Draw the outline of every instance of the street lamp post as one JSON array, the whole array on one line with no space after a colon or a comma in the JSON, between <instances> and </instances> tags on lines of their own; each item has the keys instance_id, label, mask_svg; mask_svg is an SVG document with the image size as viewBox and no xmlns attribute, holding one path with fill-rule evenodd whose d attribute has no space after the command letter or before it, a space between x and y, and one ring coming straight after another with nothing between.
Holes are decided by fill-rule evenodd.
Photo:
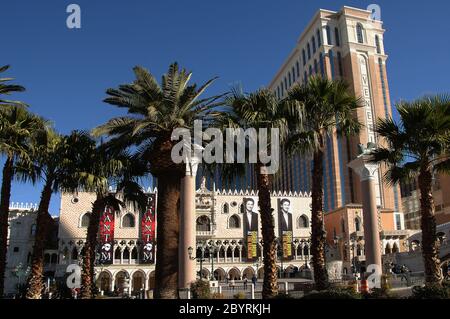
<instances>
[{"instance_id":1,"label":"street lamp post","mask_svg":"<svg viewBox=\"0 0 450 319\"><path fill-rule=\"evenodd\" d=\"M200 273L200 279L204 278L203 277L202 273L203 267L203 262L205 261L204 256L204 252L202 249L202 253L201 257L197 256L194 257L192 256L194 248L190 246L189 248L188 246L188 251L189 259L192 260L199 260L200 262L200 270L199 275Z\"/></svg>"},{"instance_id":2,"label":"street lamp post","mask_svg":"<svg viewBox=\"0 0 450 319\"><path fill-rule=\"evenodd\" d=\"M211 275L210 277L213 282L215 280L214 273L214 256L216 251L216 247L213 241L211 240L209 243L209 252L211 260Z\"/></svg>"}]
</instances>

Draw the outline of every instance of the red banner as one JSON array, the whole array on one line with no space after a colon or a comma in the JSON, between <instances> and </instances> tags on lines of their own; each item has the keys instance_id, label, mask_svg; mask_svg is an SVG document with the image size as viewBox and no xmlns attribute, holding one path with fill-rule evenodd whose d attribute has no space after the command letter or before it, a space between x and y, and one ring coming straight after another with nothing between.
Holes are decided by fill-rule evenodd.
<instances>
[{"instance_id":1,"label":"red banner","mask_svg":"<svg viewBox=\"0 0 450 319\"><path fill-rule=\"evenodd\" d=\"M99 264L112 264L113 262L114 233L114 220L115 214L112 208L107 207L103 213L100 217L100 238L99 242L100 246L100 253Z\"/></svg>"},{"instance_id":2,"label":"red banner","mask_svg":"<svg viewBox=\"0 0 450 319\"><path fill-rule=\"evenodd\" d=\"M155 229L156 223L155 200L155 194L149 194L149 203L147 209L144 213L141 219L141 228L142 250L142 258L141 263L154 263Z\"/></svg>"}]
</instances>

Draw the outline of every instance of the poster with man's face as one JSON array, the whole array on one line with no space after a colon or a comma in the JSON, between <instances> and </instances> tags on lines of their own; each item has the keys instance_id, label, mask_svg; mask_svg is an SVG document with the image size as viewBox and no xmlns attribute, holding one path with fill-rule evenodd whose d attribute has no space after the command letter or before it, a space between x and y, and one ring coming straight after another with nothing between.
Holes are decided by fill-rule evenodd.
<instances>
[{"instance_id":1,"label":"poster with man's face","mask_svg":"<svg viewBox=\"0 0 450 319\"><path fill-rule=\"evenodd\" d=\"M293 221L292 208L291 201L287 198L283 198L279 199L278 206L278 216L279 234L279 238L281 238L282 242L283 258L292 258L292 250L293 228Z\"/></svg>"},{"instance_id":2,"label":"poster with man's face","mask_svg":"<svg viewBox=\"0 0 450 319\"><path fill-rule=\"evenodd\" d=\"M292 231L293 229L293 224L292 211L291 204L290 200L286 198L283 198L279 200L279 225L280 233L284 232L285 231Z\"/></svg>"},{"instance_id":3,"label":"poster with man's face","mask_svg":"<svg viewBox=\"0 0 450 319\"><path fill-rule=\"evenodd\" d=\"M259 215L257 212L258 207L256 198L243 198L243 206L242 214L244 235L247 245L247 260L255 260L257 257L258 231L258 219Z\"/></svg>"}]
</instances>

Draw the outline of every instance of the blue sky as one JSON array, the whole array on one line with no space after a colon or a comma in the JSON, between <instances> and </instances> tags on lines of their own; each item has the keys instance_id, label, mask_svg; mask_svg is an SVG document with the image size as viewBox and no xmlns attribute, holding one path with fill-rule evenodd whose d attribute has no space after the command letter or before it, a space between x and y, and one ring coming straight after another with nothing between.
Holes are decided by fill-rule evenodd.
<instances>
[{"instance_id":1,"label":"blue sky","mask_svg":"<svg viewBox=\"0 0 450 319\"><path fill-rule=\"evenodd\" d=\"M447 22L450 2L442 0L416 1L373 1L237 0L216 1L206 0L179 1L139 0L120 1L116 0L48 0L30 1L20 0L4 1L0 4L0 65L12 64L9 74L28 89L26 93L17 94L13 97L31 104L31 110L53 121L57 130L65 134L74 129L89 129L122 112L102 102L105 89L132 80L131 68L135 65L143 65L159 78L171 62L176 61L193 72L194 82L203 82L214 76L220 77L208 93L213 94L226 91L232 83L241 82L247 91L267 85L295 44L297 38L319 8L337 10L344 5L365 8L372 2L381 5L385 30L385 48L388 55L388 76L392 101L415 98L428 93L450 92L448 76L450 72L450 26ZM14 183L11 201L39 202L40 186ZM71 3L80 4L82 12L82 29L70 31L66 26L66 7ZM51 206L51 214L59 213L59 196L54 195Z\"/></svg>"}]
</instances>

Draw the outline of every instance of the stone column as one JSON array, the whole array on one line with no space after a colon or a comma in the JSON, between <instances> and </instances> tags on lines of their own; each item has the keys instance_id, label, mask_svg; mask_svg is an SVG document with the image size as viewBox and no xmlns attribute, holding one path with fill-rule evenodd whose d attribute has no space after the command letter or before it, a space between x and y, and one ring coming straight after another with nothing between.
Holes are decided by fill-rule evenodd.
<instances>
[{"instance_id":1,"label":"stone column","mask_svg":"<svg viewBox=\"0 0 450 319\"><path fill-rule=\"evenodd\" d=\"M179 245L179 289L190 288L190 283L196 280L196 260L191 259L188 253L188 248L192 246L193 250L192 257L196 257L196 237L195 214L196 173L199 161L194 158L192 158L190 162L186 164L186 176L182 179L181 186L181 201L180 222Z\"/></svg>"},{"instance_id":2,"label":"stone column","mask_svg":"<svg viewBox=\"0 0 450 319\"><path fill-rule=\"evenodd\" d=\"M378 211L376 199L376 190L375 182L377 175L378 165L369 162L370 155L362 154L348 165L359 175L361 183L361 187L363 211L364 233L365 247L366 267L372 264L378 265L382 270L382 264L380 238L380 231L378 225Z\"/></svg>"}]
</instances>

